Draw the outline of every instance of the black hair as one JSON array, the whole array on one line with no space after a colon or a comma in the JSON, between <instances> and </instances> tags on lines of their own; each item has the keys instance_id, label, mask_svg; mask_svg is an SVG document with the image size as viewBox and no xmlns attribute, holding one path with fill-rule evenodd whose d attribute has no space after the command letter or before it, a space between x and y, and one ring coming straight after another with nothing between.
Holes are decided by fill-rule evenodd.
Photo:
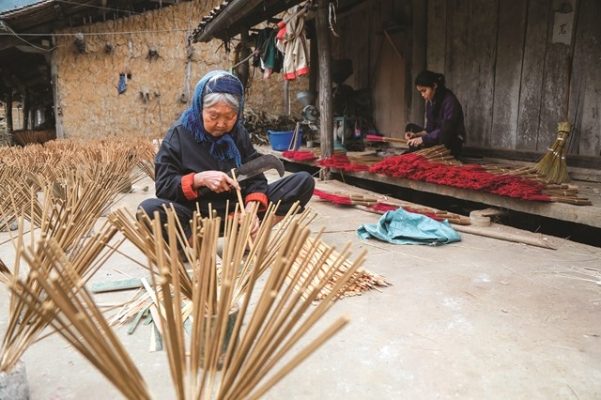
<instances>
[{"instance_id":1,"label":"black hair","mask_svg":"<svg viewBox=\"0 0 601 400\"><path fill-rule=\"evenodd\" d=\"M445 87L445 78L443 74L438 73L427 70L424 70L417 75L415 79L415 86L421 86L434 87L434 83L439 87Z\"/></svg>"}]
</instances>

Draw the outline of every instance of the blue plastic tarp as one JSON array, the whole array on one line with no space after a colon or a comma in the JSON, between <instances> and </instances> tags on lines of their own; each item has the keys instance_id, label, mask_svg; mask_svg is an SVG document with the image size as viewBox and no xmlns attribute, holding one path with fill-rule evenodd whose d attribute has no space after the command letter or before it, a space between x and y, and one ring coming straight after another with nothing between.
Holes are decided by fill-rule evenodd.
<instances>
[{"instance_id":1,"label":"blue plastic tarp","mask_svg":"<svg viewBox=\"0 0 601 400\"><path fill-rule=\"evenodd\" d=\"M356 231L360 238L367 239L372 237L377 239L395 244L415 244L440 245L462 240L460 236L450 225L447 220L440 222L421 214L408 212L399 207L399 209L386 212L380 219L377 224L364 224Z\"/></svg>"}]
</instances>

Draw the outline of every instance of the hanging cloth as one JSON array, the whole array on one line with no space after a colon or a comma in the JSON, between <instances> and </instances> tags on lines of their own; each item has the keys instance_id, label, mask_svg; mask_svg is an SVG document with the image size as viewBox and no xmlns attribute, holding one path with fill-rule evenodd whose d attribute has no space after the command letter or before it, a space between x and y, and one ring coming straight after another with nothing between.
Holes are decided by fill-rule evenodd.
<instances>
[{"instance_id":1,"label":"hanging cloth","mask_svg":"<svg viewBox=\"0 0 601 400\"><path fill-rule=\"evenodd\" d=\"M357 232L359 237L363 239L367 239L371 237L394 244L416 244L439 245L445 244L461 240L460 236L450 225L446 220L441 222L435 220L422 214L408 212L399 207L397 210L386 212L380 219L377 224L365 224L359 228Z\"/></svg>"},{"instance_id":2,"label":"hanging cloth","mask_svg":"<svg viewBox=\"0 0 601 400\"><path fill-rule=\"evenodd\" d=\"M304 33L304 16L305 12L302 6L297 6L293 8L292 15L287 21L282 21L278 24L279 30L276 37L277 41L276 46L284 55L283 67L282 71L285 80L293 80L300 76L305 75L309 73L309 67L307 61L307 50L306 39Z\"/></svg>"},{"instance_id":3,"label":"hanging cloth","mask_svg":"<svg viewBox=\"0 0 601 400\"><path fill-rule=\"evenodd\" d=\"M124 93L127 89L127 77L125 73L120 73L119 76L119 80L117 88L118 90L118 94L120 94Z\"/></svg>"},{"instance_id":4,"label":"hanging cloth","mask_svg":"<svg viewBox=\"0 0 601 400\"><path fill-rule=\"evenodd\" d=\"M276 37L278 30L271 28L265 28L258 33L256 38L255 45L256 51L253 60L253 66L260 67L263 72L263 79L266 79L270 77L272 73L279 73L282 69L284 56L276 47Z\"/></svg>"}]
</instances>

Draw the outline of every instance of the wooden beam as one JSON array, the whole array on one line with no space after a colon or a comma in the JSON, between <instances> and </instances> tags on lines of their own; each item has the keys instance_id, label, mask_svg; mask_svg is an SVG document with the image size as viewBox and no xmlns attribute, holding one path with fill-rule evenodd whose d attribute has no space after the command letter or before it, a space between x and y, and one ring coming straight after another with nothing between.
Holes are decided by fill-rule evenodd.
<instances>
[{"instance_id":1,"label":"wooden beam","mask_svg":"<svg viewBox=\"0 0 601 400\"><path fill-rule=\"evenodd\" d=\"M23 44L24 43L13 36L3 36L1 37L0 38L0 51L6 50L7 49L12 48L19 44Z\"/></svg>"},{"instance_id":2,"label":"wooden beam","mask_svg":"<svg viewBox=\"0 0 601 400\"><path fill-rule=\"evenodd\" d=\"M58 70L56 58L56 53L58 52L53 52L50 62L51 76L51 82L53 93L53 109L55 122L55 126L56 138L61 139L65 137L63 127L62 118L61 103L61 99L58 84Z\"/></svg>"},{"instance_id":3,"label":"wooden beam","mask_svg":"<svg viewBox=\"0 0 601 400\"><path fill-rule=\"evenodd\" d=\"M207 42L213 38L219 32L227 29L228 26L232 26L250 13L257 6L261 4L264 0L249 0L245 1L235 0L227 6L227 8L220 13L210 22L206 25L204 31L194 40L197 42Z\"/></svg>"},{"instance_id":4,"label":"wooden beam","mask_svg":"<svg viewBox=\"0 0 601 400\"><path fill-rule=\"evenodd\" d=\"M13 112L12 114L13 101L12 88L10 87L9 86L7 94L6 109L6 128L8 133L12 135L13 129Z\"/></svg>"},{"instance_id":5,"label":"wooden beam","mask_svg":"<svg viewBox=\"0 0 601 400\"><path fill-rule=\"evenodd\" d=\"M333 118L332 95L331 60L331 51L328 22L328 0L319 0L318 8L316 18L316 26L317 46L319 69L319 101L320 123L320 140L321 154L323 158L330 157L333 153Z\"/></svg>"}]
</instances>

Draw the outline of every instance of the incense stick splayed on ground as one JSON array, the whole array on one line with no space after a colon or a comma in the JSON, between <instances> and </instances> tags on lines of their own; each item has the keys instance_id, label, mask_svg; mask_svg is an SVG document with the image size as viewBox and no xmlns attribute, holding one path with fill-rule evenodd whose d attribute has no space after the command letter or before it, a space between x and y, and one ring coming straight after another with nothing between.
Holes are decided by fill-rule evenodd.
<instances>
[{"instance_id":1,"label":"incense stick splayed on ground","mask_svg":"<svg viewBox=\"0 0 601 400\"><path fill-rule=\"evenodd\" d=\"M221 230L221 218L201 218L191 240L195 252L190 256L192 288L189 336L184 328L185 318L181 316L185 298L181 290L177 243L178 227L172 210L167 210L167 224L162 227L158 219L151 222L155 248L148 260L160 322L176 399L258 399L347 324L348 318L342 317L336 319L312 340L303 345L299 343L333 305L340 291L344 289L364 261L364 253L349 265L344 266L347 256L346 252L333 259L325 274L321 273L327 260L332 258L333 249L319 249L319 237L306 246L310 233L302 218L289 219L279 230L272 230L273 213L267 215L255 239L253 248L247 253L251 225L257 209L224 222L223 256L220 269L217 262L217 240ZM28 249L21 252L33 271L32 279L44 289L36 294L24 280L13 280L9 286L15 296L42 321L50 324L83 355L128 399L146 399L150 397L143 379L86 290L76 269L53 239L42 243L35 251ZM268 252L274 234L278 236L279 246L275 256ZM335 281L330 291L315 307L314 302L325 287ZM264 264L268 275L262 283L258 283Z\"/></svg>"},{"instance_id":2,"label":"incense stick splayed on ground","mask_svg":"<svg viewBox=\"0 0 601 400\"><path fill-rule=\"evenodd\" d=\"M240 269L240 277L236 282L235 295L237 299L245 293L250 277L250 271L257 268L261 276L275 260L280 249L283 245L284 232L293 224L307 228L317 215L309 209L297 214L298 204L291 208L287 214L274 228L270 235L266 253L257 266L254 257L256 247L248 242L250 250L249 257L245 258ZM145 215L138 215L137 219L125 210L121 209L110 214L109 219L123 234L130 241L149 258L151 262L156 263L159 257L158 250L154 244L157 240L156 232L152 230L152 223L149 217ZM184 264L194 265L200 257L199 251L202 237L200 233L203 218L198 213L194 213L191 224L194 239L185 238L182 227L174 220L177 229L175 241L180 247L182 256L171 261L171 253L166 253L162 255L164 259L179 265L178 271L180 272L179 285L184 295L191 300L191 290L192 280ZM352 296L360 294L378 287L384 287L390 285L384 277L369 271L362 269L352 276L350 285L339 294L340 297ZM260 235L265 235L272 230L270 221L275 219L275 205L271 204L265 214L261 228L255 240L259 240ZM341 256L335 249L330 249L331 254L323 263L321 267L320 276L325 274L334 266L333 262ZM313 241L317 241L316 247L322 252L324 248L330 248L320 239L313 237L304 244L303 251L307 252ZM313 268L318 259L311 259L309 266L295 263L291 274L296 273L298 269L308 269ZM349 269L350 261L346 258L342 263L341 270ZM329 286L325 286L318 298L325 297L329 292ZM139 312L139 307L131 311L135 313Z\"/></svg>"},{"instance_id":3,"label":"incense stick splayed on ground","mask_svg":"<svg viewBox=\"0 0 601 400\"><path fill-rule=\"evenodd\" d=\"M9 196L14 199L12 213L18 215L19 229L13 236L17 254L10 280L19 275L20 253L24 247L26 233L24 227L27 219L31 230L30 247L35 254L37 240L53 240L70 259L79 275L87 279L92 275L114 250L105 246L118 230L106 222L95 235L90 232L104 209L113 201L121 187L121 182L108 170L99 166L88 171L64 171L65 180L52 182L44 187L39 194L33 185L29 190L24 184L20 186ZM26 305L16 299L11 299L11 323L6 332L0 354L0 370L6 371L11 369L30 344L37 340L46 323L38 319ZM29 270L24 283L32 293L42 296L43 290L36 282L34 271ZM51 267L41 255L41 266L48 271ZM26 199L29 203L21 202L21 209L16 208L17 200ZM28 324L16 323L19 317ZM56 188L57 183L61 188Z\"/></svg>"},{"instance_id":4,"label":"incense stick splayed on ground","mask_svg":"<svg viewBox=\"0 0 601 400\"><path fill-rule=\"evenodd\" d=\"M250 252L245 255L251 226L255 211L241 216L241 224L225 221L222 267L218 270L216 262L217 242L221 222L219 218L206 218L201 220L200 237L193 238L199 257L192 261L194 289L191 317L190 359L186 360L186 343L181 316L184 296L178 290L179 266L160 255L170 253L169 260L176 260L177 248L171 244L178 234L174 217L169 217L165 228L169 241L159 240L155 242L159 256L154 264L156 296L161 306L161 323L170 364L171 373L178 399L190 398L249 399L261 398L269 389L348 322L346 318L339 318L294 356L285 361L286 356L334 303L337 292L346 286L363 261L363 255L341 274L331 292L315 307L310 307L331 277L339 272L345 258L340 256L325 276L317 277L328 257L316 254L317 246L313 245L303 253L310 231L296 220L291 220L283 231L277 231L281 243L274 258L268 248L274 231L270 230L273 214L266 216ZM270 259L267 278L262 289L257 289L257 282L266 259ZM161 238L164 229L156 221L153 226L155 237ZM251 297L258 299L255 306L251 307ZM294 269L295 263L304 267ZM254 260L249 267L248 259ZM244 288L239 294L236 289Z\"/></svg>"},{"instance_id":5,"label":"incense stick splayed on ground","mask_svg":"<svg viewBox=\"0 0 601 400\"><path fill-rule=\"evenodd\" d=\"M27 318L20 322L11 319L11 324L17 324L26 329L30 326L43 326L50 325L99 370L129 399L150 399L145 383L133 362L109 326L88 292L83 286L83 281L78 273L76 266L72 264L54 239L41 243L36 251L24 250L23 256L32 269L29 281L15 280L9 286L13 294L27 309ZM37 286L40 290L33 290Z\"/></svg>"},{"instance_id":6,"label":"incense stick splayed on ground","mask_svg":"<svg viewBox=\"0 0 601 400\"><path fill-rule=\"evenodd\" d=\"M325 201L342 206L350 206L357 207L363 210L380 214L402 208L406 211L425 215L433 219L440 221L447 220L451 223L462 225L470 225L469 218L453 213L424 206L420 206L406 202L390 199L385 196L372 196L350 192L344 193L340 192L334 193L319 189L314 189L314 195Z\"/></svg>"},{"instance_id":7,"label":"incense stick splayed on ground","mask_svg":"<svg viewBox=\"0 0 601 400\"><path fill-rule=\"evenodd\" d=\"M22 294L27 293L43 302L48 294L45 287L39 283L39 279L44 279L48 276L55 276L62 271L55 271L56 263L48 254L50 243L64 254L62 262L68 262L71 275L64 285L71 282L73 291L79 290L82 284L88 279L103 265L113 252L107 245L116 232L115 227L105 223L96 234L77 240L77 246L69 248L71 253L67 255L62 247L69 236L69 230L63 235L47 235L43 233L39 236L40 241L32 238L32 245L28 247L28 263L30 268L17 286L18 291L14 290L15 281L19 276L19 264L24 252L23 227L23 218L20 218L18 237L16 241L17 257L13 271L3 274L6 286L13 287L9 313L9 323L0 350L0 371L10 371L21 357L28 347L40 338L42 332L49 323Z\"/></svg>"}]
</instances>

